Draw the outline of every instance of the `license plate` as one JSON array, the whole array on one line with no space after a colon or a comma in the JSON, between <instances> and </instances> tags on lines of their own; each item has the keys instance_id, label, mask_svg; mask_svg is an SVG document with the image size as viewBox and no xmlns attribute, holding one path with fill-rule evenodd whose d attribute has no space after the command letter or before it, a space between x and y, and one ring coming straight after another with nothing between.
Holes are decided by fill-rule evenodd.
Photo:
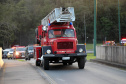
<instances>
[{"instance_id":1,"label":"license plate","mask_svg":"<svg viewBox=\"0 0 126 84\"><path fill-rule=\"evenodd\" d=\"M70 60L70 57L62 57L62 60Z\"/></svg>"}]
</instances>

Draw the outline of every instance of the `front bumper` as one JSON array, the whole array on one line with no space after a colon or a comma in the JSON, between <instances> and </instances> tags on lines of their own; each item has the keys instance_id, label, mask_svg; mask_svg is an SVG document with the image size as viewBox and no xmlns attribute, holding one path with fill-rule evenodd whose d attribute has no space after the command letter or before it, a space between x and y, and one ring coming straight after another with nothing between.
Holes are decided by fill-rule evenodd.
<instances>
[{"instance_id":1,"label":"front bumper","mask_svg":"<svg viewBox=\"0 0 126 84\"><path fill-rule=\"evenodd\" d=\"M46 54L42 56L45 58L58 57L86 57L87 55L87 53L76 53L72 54Z\"/></svg>"}]
</instances>

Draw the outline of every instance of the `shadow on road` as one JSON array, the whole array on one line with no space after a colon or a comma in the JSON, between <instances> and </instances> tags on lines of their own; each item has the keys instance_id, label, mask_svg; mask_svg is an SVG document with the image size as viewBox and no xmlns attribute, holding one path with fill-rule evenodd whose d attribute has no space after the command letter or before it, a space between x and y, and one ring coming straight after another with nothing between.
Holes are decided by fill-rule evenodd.
<instances>
[{"instance_id":1,"label":"shadow on road","mask_svg":"<svg viewBox=\"0 0 126 84\"><path fill-rule=\"evenodd\" d=\"M50 63L49 70L55 70L59 71L60 70L68 70L66 71L71 70L69 71L74 70L85 70L83 69L79 69L77 65L77 62L76 64L68 65L63 65L62 63L60 64L54 64ZM41 66L39 66L43 68L42 69L44 68Z\"/></svg>"}]
</instances>

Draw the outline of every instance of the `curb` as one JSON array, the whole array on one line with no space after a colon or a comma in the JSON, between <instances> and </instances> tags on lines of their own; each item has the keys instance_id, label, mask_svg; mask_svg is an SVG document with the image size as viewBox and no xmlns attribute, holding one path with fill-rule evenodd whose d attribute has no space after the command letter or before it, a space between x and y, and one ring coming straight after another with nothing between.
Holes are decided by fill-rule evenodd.
<instances>
[{"instance_id":1,"label":"curb","mask_svg":"<svg viewBox=\"0 0 126 84\"><path fill-rule=\"evenodd\" d=\"M91 59L90 62L96 62L104 64L115 67L120 68L126 69L126 65L124 64L116 63L103 60L99 59Z\"/></svg>"},{"instance_id":2,"label":"curb","mask_svg":"<svg viewBox=\"0 0 126 84\"><path fill-rule=\"evenodd\" d=\"M39 66L38 67L36 66L34 66L30 63L28 63L30 66L36 70L37 70L37 71L43 79L46 83L47 81L47 84L56 84L58 83L54 83L56 82L52 80Z\"/></svg>"}]
</instances>

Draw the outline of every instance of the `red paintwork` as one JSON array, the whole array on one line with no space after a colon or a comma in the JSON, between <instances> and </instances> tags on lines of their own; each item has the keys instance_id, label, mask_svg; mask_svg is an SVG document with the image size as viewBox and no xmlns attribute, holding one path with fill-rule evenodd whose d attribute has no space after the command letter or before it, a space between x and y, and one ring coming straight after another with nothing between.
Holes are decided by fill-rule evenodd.
<instances>
[{"instance_id":1,"label":"red paintwork","mask_svg":"<svg viewBox=\"0 0 126 84\"><path fill-rule=\"evenodd\" d=\"M39 36L42 36L42 28L43 26L41 24L39 27L38 25L38 37L36 34L36 37L40 43L40 37Z\"/></svg>"},{"instance_id":2,"label":"red paintwork","mask_svg":"<svg viewBox=\"0 0 126 84\"><path fill-rule=\"evenodd\" d=\"M41 58L39 56L39 49L40 51L40 55L41 53L41 46L34 46L34 57L36 60L40 60L37 58Z\"/></svg>"},{"instance_id":3,"label":"red paintwork","mask_svg":"<svg viewBox=\"0 0 126 84\"><path fill-rule=\"evenodd\" d=\"M42 25L38 26L38 39L40 34L42 37Z\"/></svg>"},{"instance_id":4,"label":"red paintwork","mask_svg":"<svg viewBox=\"0 0 126 84\"><path fill-rule=\"evenodd\" d=\"M38 26L38 31L39 33L37 34L42 36L41 41L41 47L40 46L38 47L34 47L34 51L36 52L36 59L37 61L39 57L40 58L38 53L38 49L39 51L43 45L44 46L51 46L52 48L53 55L55 50L57 53L58 54L68 54L75 53L75 52L77 49L76 44L77 46L78 41L77 40L75 28L74 29L73 25L70 25L68 21L67 23L59 25L60 24L57 25L51 24L51 26L48 26L47 33L46 33L42 30L40 29L42 29L42 25ZM49 38L48 33L49 29L50 31L52 29L73 29L74 31L74 33L75 37L67 37L53 38ZM73 49L57 49L57 42L73 42Z\"/></svg>"},{"instance_id":5,"label":"red paintwork","mask_svg":"<svg viewBox=\"0 0 126 84\"><path fill-rule=\"evenodd\" d=\"M61 25L54 25L48 26L47 33L46 34L46 38L42 38L41 41L41 45L44 46L51 46L52 47L53 55L55 50L56 52L57 50L57 54L66 54L75 53L75 50L77 50L76 44L77 46L77 40L75 28L74 29L73 25L69 25L69 23L67 23L64 25L59 26ZM73 29L74 31L75 37L67 37L53 38L48 38L48 31L52 29ZM73 49L57 49L57 42L73 42Z\"/></svg>"}]
</instances>

